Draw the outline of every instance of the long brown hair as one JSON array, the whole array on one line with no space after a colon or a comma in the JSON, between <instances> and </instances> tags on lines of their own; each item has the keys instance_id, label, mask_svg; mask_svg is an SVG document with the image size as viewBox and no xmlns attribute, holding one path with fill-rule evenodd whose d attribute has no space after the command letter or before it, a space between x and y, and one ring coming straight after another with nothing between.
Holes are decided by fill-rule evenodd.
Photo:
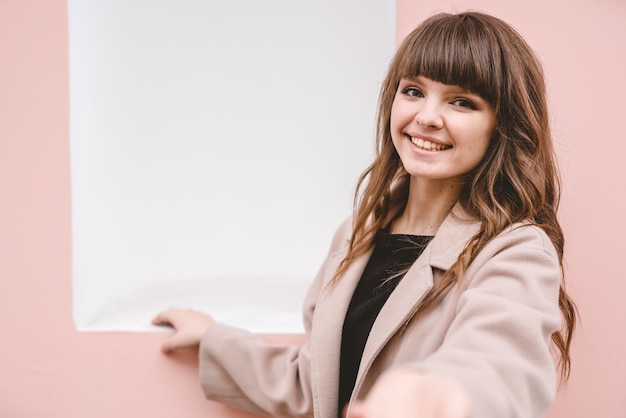
<instances>
[{"instance_id":1,"label":"long brown hair","mask_svg":"<svg viewBox=\"0 0 626 418\"><path fill-rule=\"evenodd\" d=\"M401 78L423 76L442 83L461 86L479 95L492 104L496 113L496 126L485 156L476 168L466 175L458 202L465 211L481 223L480 231L471 238L453 266L445 273L442 280L425 297L416 310L417 316L434 302L453 284L460 284L465 270L487 243L509 226L518 222L529 222L543 229L554 245L562 268L564 237L556 216L560 195L560 181L555 161L550 131L543 70L534 53L518 33L506 23L494 17L476 11L453 15L440 13L426 20L404 40L392 61L380 93L376 136L377 146L375 159L360 177L355 197L354 222L349 250L334 277L335 282L354 260L372 248L374 233L407 205L408 181L402 181L407 175L391 140L390 121L392 104ZM559 304L564 320L562 329L551 336L559 355L559 366L562 379L567 380L570 370L570 347L577 316L575 306L565 291L565 283L562 277L559 295Z\"/></svg>"}]
</instances>

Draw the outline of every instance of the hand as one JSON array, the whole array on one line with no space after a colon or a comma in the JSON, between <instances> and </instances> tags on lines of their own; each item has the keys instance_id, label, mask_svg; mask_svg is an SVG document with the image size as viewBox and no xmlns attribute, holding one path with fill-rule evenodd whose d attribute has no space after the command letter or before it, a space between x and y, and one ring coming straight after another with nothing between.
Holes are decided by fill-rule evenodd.
<instances>
[{"instance_id":1,"label":"hand","mask_svg":"<svg viewBox=\"0 0 626 418\"><path fill-rule=\"evenodd\" d=\"M203 335L208 327L215 322L211 316L202 312L189 309L171 309L160 313L152 320L152 324L157 325L167 325L174 328L174 333L162 344L161 348L164 353L169 353L175 350L183 348L193 348L198 347Z\"/></svg>"},{"instance_id":2,"label":"hand","mask_svg":"<svg viewBox=\"0 0 626 418\"><path fill-rule=\"evenodd\" d=\"M470 400L464 388L454 379L450 377L412 370L399 369L387 372L381 376L368 395L364 400L355 402L348 407L346 418L452 418L468 418L470 410Z\"/></svg>"}]
</instances>

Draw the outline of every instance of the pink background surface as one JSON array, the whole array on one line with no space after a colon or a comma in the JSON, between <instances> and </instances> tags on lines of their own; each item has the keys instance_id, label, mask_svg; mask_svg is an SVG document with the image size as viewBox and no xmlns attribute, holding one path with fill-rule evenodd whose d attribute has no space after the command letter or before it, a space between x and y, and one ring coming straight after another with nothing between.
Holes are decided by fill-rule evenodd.
<instances>
[{"instance_id":1,"label":"pink background surface","mask_svg":"<svg viewBox=\"0 0 626 418\"><path fill-rule=\"evenodd\" d=\"M166 358L157 349L164 335L157 333L78 333L72 327L71 274L67 4L62 0L1 0L0 5L0 231L0 338L0 417L219 417L249 416L204 400L197 383L196 361L192 352ZM626 3L621 0L571 0L508 2L480 0L470 2L397 0L398 39L425 17L438 10L480 9L495 14L516 26L543 59L547 73L557 145L563 167L565 192L560 216L566 233L566 259L570 293L575 297L582 315L582 326L574 346L572 378L548 416L572 418L596 416L622 418L626 416L625 328L621 319L626 317L623 245L626 229L623 211L626 145L621 126L625 112L626 84L621 80L626 71ZM299 336L272 336L272 340L297 340Z\"/></svg>"}]
</instances>

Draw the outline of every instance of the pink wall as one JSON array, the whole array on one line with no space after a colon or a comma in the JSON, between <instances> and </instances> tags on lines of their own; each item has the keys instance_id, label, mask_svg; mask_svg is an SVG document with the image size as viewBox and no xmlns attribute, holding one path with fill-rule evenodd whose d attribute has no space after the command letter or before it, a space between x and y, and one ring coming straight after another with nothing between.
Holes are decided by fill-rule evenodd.
<instances>
[{"instance_id":1,"label":"pink wall","mask_svg":"<svg viewBox=\"0 0 626 418\"><path fill-rule=\"evenodd\" d=\"M92 417L241 417L248 416L204 400L196 381L196 361L191 353L166 358L157 349L163 335L154 333L78 333L73 329L71 307L70 185L69 161L67 8L65 0L2 0L0 6L0 280L4 288L0 294L0 417ZM617 125L625 110L626 86L619 81L626 72L626 5L622 0L508 2L477 0L470 7L491 12L516 25L544 59L548 74L556 135L565 170L565 194L562 217L567 239L567 265L571 291L582 311L584 328L576 342L572 380L549 417L626 417L626 373L621 353L626 353L626 328L621 324L626 308L619 300L626 290L619 248L626 231L618 179L625 178L625 145ZM469 3L427 0L417 2L397 0L399 38L433 10L469 9Z\"/></svg>"}]
</instances>

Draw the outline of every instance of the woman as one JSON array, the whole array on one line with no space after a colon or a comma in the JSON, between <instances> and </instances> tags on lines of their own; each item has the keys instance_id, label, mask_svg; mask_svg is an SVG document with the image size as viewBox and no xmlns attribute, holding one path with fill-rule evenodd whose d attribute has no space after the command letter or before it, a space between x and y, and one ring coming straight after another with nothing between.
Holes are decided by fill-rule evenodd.
<instances>
[{"instance_id":1,"label":"woman","mask_svg":"<svg viewBox=\"0 0 626 418\"><path fill-rule=\"evenodd\" d=\"M156 317L153 323L172 325L176 331L163 345L164 352L199 345L201 383L208 398L272 416L361 417L407 416L420 417L542 417L554 399L558 378L550 347L557 349L561 379L569 377L569 349L575 322L575 308L564 289L562 275L563 235L556 216L559 197L559 184L552 149L542 69L528 45L508 24L485 14L470 12L456 15L439 14L425 21L404 40L392 62L381 91L378 119L376 159L360 178L354 214L338 228L327 256L305 299L304 318L308 341L301 347L267 345L253 334L214 322L209 315L189 310L169 310Z\"/></svg>"}]
</instances>

